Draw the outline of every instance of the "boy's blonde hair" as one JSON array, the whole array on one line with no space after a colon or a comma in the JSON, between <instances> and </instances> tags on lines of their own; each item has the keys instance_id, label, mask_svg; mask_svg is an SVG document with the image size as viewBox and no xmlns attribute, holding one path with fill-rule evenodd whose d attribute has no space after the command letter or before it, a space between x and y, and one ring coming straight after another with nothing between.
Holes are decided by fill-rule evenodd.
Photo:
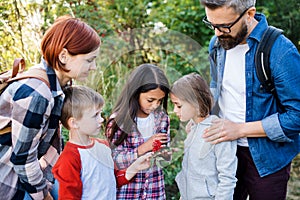
<instances>
[{"instance_id":1,"label":"boy's blonde hair","mask_svg":"<svg viewBox=\"0 0 300 200\"><path fill-rule=\"evenodd\" d=\"M72 86L65 88L63 91L65 95L64 104L62 109L61 118L61 122L64 127L68 129L69 129L68 123L67 123L69 118L73 117L77 119L81 119L84 111L88 109L95 108L99 109L99 108L103 107L104 103L104 100L102 96L91 88L84 86Z\"/></svg>"}]
</instances>

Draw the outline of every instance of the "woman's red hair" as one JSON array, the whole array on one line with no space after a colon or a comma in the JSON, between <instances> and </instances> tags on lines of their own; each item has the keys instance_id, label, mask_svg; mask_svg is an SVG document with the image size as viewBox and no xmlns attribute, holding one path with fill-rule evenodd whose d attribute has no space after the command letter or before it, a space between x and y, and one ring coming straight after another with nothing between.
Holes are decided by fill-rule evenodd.
<instances>
[{"instance_id":1,"label":"woman's red hair","mask_svg":"<svg viewBox=\"0 0 300 200\"><path fill-rule=\"evenodd\" d=\"M63 16L58 18L50 28L46 32L41 42L41 49L43 57L49 66L57 70L68 71L64 68L64 64L59 61L59 55L63 48L67 49L71 55L86 54L91 52L95 50L99 47L101 43L100 38L94 29L84 22L76 18L68 16Z\"/></svg>"}]
</instances>

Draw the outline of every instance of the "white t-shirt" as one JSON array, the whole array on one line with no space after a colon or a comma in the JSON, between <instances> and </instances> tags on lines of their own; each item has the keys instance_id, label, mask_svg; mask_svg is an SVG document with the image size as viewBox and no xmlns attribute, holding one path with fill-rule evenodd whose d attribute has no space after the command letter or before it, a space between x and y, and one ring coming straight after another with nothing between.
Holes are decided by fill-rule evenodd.
<instances>
[{"instance_id":1,"label":"white t-shirt","mask_svg":"<svg viewBox=\"0 0 300 200\"><path fill-rule=\"evenodd\" d=\"M224 118L237 123L241 122L245 122L246 100L245 70L245 55L249 48L248 44L241 44L243 45L238 45L232 49L226 51L226 58L223 79L220 97L219 100L220 112L219 114L221 118ZM248 146L247 138L239 138L238 141L238 145L243 146Z\"/></svg>"},{"instance_id":2,"label":"white t-shirt","mask_svg":"<svg viewBox=\"0 0 300 200\"><path fill-rule=\"evenodd\" d=\"M155 114L151 113L145 118L141 118L137 117L137 127L139 131L142 135L144 139L145 143L154 133L154 115Z\"/></svg>"}]
</instances>

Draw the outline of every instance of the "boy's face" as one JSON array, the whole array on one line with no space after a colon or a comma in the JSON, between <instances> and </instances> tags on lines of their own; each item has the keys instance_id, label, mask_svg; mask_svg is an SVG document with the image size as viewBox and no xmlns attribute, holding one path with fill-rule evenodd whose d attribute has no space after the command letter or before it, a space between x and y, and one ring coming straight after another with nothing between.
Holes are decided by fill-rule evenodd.
<instances>
[{"instance_id":1,"label":"boy's face","mask_svg":"<svg viewBox=\"0 0 300 200\"><path fill-rule=\"evenodd\" d=\"M179 117L180 121L185 122L190 120L191 119L196 119L197 117L196 108L191 104L185 101L183 101L178 98L172 93L170 93L170 98L172 102L174 105L174 110L173 110L175 114Z\"/></svg>"},{"instance_id":2,"label":"boy's face","mask_svg":"<svg viewBox=\"0 0 300 200\"><path fill-rule=\"evenodd\" d=\"M90 109L86 109L83 113L82 117L79 121L77 118L78 130L79 134L89 136L95 136L99 134L101 127L101 125L104 120L101 115L102 109L103 108L92 108Z\"/></svg>"}]
</instances>

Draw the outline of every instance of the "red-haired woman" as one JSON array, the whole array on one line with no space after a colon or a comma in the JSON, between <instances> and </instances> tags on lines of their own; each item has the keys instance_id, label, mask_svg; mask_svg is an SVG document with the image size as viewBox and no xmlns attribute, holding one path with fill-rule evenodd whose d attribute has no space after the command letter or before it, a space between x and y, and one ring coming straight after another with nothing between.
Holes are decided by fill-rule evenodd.
<instances>
[{"instance_id":1,"label":"red-haired woman","mask_svg":"<svg viewBox=\"0 0 300 200\"><path fill-rule=\"evenodd\" d=\"M1 96L0 103L0 129L9 126L12 128L10 133L0 135L0 193L1 199L23 199L29 196L34 199L52 199L50 192L54 180L51 170L57 159L61 150L61 145L60 134L58 130L59 124L59 119L64 97L62 89L67 83L73 79L82 81L86 79L90 71L96 68L95 60L98 55L101 42L99 36L89 25L78 19L67 16L64 16L57 19L44 35L41 44L42 59L40 64L33 67L45 69L49 82L49 86L41 80L34 78L25 79L13 82L4 92Z\"/></svg>"}]
</instances>

